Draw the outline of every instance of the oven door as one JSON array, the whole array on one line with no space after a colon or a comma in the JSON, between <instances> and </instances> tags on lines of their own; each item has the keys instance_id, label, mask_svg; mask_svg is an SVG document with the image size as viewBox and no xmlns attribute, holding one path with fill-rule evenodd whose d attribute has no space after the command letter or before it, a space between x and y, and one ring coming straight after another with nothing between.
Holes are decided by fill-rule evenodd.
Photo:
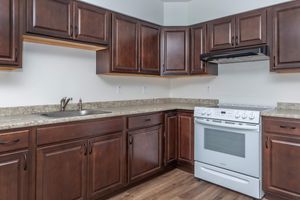
<instances>
[{"instance_id":1,"label":"oven door","mask_svg":"<svg viewBox=\"0 0 300 200\"><path fill-rule=\"evenodd\" d=\"M207 164L255 177L259 177L260 154L259 156L260 148L260 129L258 124L249 124L209 119L195 118L195 160Z\"/></svg>"}]
</instances>

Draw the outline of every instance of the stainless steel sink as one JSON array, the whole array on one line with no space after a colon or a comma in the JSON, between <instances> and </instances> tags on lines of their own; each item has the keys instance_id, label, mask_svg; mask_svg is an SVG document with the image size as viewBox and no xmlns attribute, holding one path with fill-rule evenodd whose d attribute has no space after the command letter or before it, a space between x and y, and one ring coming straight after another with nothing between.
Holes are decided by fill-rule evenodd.
<instances>
[{"instance_id":1,"label":"stainless steel sink","mask_svg":"<svg viewBox=\"0 0 300 200\"><path fill-rule=\"evenodd\" d=\"M43 116L54 118L72 117L81 116L94 115L99 114L103 114L112 113L108 111L96 110L82 110L80 111L74 110L72 111L59 111L55 112L41 113L42 117Z\"/></svg>"}]
</instances>

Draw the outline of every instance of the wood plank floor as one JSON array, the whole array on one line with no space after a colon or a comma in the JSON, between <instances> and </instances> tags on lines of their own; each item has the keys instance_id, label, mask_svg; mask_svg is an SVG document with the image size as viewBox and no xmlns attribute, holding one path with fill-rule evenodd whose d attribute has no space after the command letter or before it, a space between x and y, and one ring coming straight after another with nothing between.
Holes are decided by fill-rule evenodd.
<instances>
[{"instance_id":1,"label":"wood plank floor","mask_svg":"<svg viewBox=\"0 0 300 200\"><path fill-rule=\"evenodd\" d=\"M110 198L110 200L252 200L252 198L243 195L209 183L195 179L193 175L178 169L175 169L154 179L132 188L114 197Z\"/></svg>"}]
</instances>

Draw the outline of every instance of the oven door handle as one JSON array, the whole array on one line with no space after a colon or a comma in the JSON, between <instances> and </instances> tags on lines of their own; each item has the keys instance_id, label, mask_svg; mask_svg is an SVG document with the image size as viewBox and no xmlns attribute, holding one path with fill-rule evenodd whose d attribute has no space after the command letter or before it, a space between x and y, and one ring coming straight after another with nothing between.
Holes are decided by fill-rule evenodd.
<instances>
[{"instance_id":1,"label":"oven door handle","mask_svg":"<svg viewBox=\"0 0 300 200\"><path fill-rule=\"evenodd\" d=\"M227 124L220 122L215 122L204 120L199 119L195 119L195 122L199 124L207 125L212 126L221 127L237 129L244 130L259 130L259 126L257 125L253 126L247 125L228 124Z\"/></svg>"}]
</instances>

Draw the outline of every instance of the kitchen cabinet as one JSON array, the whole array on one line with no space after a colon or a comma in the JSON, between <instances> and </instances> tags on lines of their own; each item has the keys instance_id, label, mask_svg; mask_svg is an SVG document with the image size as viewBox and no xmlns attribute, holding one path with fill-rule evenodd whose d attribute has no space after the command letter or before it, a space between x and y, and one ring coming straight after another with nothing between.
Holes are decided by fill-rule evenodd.
<instances>
[{"instance_id":1,"label":"kitchen cabinet","mask_svg":"<svg viewBox=\"0 0 300 200\"><path fill-rule=\"evenodd\" d=\"M270 16L272 27L272 38L273 48L271 60L271 71L294 71L300 68L300 55L299 57L300 42L299 38L300 32L300 1L293 1L287 3L278 5L271 8L271 16Z\"/></svg>"},{"instance_id":2,"label":"kitchen cabinet","mask_svg":"<svg viewBox=\"0 0 300 200\"><path fill-rule=\"evenodd\" d=\"M138 56L139 36L139 28L138 21L132 18L123 16L124 15L113 14L112 21L112 72L138 72L139 68Z\"/></svg>"},{"instance_id":3,"label":"kitchen cabinet","mask_svg":"<svg viewBox=\"0 0 300 200\"><path fill-rule=\"evenodd\" d=\"M110 12L95 6L86 3L70 0L56 1L58 0L27 0L27 21L26 32L30 34L35 34L48 37L64 39L76 41L103 44L107 44L108 42Z\"/></svg>"},{"instance_id":4,"label":"kitchen cabinet","mask_svg":"<svg viewBox=\"0 0 300 200\"><path fill-rule=\"evenodd\" d=\"M162 159L161 141L162 133L162 126L153 126L155 127L146 128L128 132L128 140L129 148L128 146L129 179L130 183L141 179L155 173L159 171L162 165L161 161Z\"/></svg>"},{"instance_id":5,"label":"kitchen cabinet","mask_svg":"<svg viewBox=\"0 0 300 200\"><path fill-rule=\"evenodd\" d=\"M0 199L7 200L5 199L14 200L25 200L29 199L29 174L31 169L29 149L29 130L19 130L17 131L6 131L0 133Z\"/></svg>"},{"instance_id":6,"label":"kitchen cabinet","mask_svg":"<svg viewBox=\"0 0 300 200\"><path fill-rule=\"evenodd\" d=\"M204 53L206 53L206 24L199 24L201 25L196 25L192 27L191 28L191 68L190 73L193 74L200 74L204 72L205 72L205 64L204 62L200 60L200 55Z\"/></svg>"},{"instance_id":7,"label":"kitchen cabinet","mask_svg":"<svg viewBox=\"0 0 300 200\"><path fill-rule=\"evenodd\" d=\"M155 25L153 25L143 22L145 23L141 23L140 28L140 71L141 73L150 74L154 74L159 75L160 73L160 27Z\"/></svg>"},{"instance_id":8,"label":"kitchen cabinet","mask_svg":"<svg viewBox=\"0 0 300 200\"><path fill-rule=\"evenodd\" d=\"M300 121L298 120L275 118L269 118L265 117L263 121L263 187L265 192L270 199L277 197L291 200L300 198L300 188L299 184L300 178L299 170L300 166Z\"/></svg>"},{"instance_id":9,"label":"kitchen cabinet","mask_svg":"<svg viewBox=\"0 0 300 200\"><path fill-rule=\"evenodd\" d=\"M190 65L189 58L189 49L190 33L189 28L183 27L176 27L174 28L163 28L161 34L161 41L162 45L161 54L161 59L162 69L161 74L164 75L188 75L189 73L189 63Z\"/></svg>"},{"instance_id":10,"label":"kitchen cabinet","mask_svg":"<svg viewBox=\"0 0 300 200\"><path fill-rule=\"evenodd\" d=\"M165 122L164 141L164 146L165 160L164 158L165 165L176 163L177 159L177 140L178 126L178 122L177 113L175 112L169 112L165 114Z\"/></svg>"},{"instance_id":11,"label":"kitchen cabinet","mask_svg":"<svg viewBox=\"0 0 300 200\"><path fill-rule=\"evenodd\" d=\"M21 67L22 53L22 45L20 33L20 0L0 0L0 57L0 69L9 68L17 68Z\"/></svg>"},{"instance_id":12,"label":"kitchen cabinet","mask_svg":"<svg viewBox=\"0 0 300 200\"><path fill-rule=\"evenodd\" d=\"M155 75L160 75L160 27L156 25L118 14L112 14L112 43L109 49L97 52L97 74L121 73Z\"/></svg>"},{"instance_id":13,"label":"kitchen cabinet","mask_svg":"<svg viewBox=\"0 0 300 200\"><path fill-rule=\"evenodd\" d=\"M36 193L37 199L55 199L59 200L70 199L99 199L117 189L121 188L125 183L125 174L126 152L123 118L109 118L107 119L83 122L62 124L62 125L49 126L37 128L37 153L36 164L37 168L36 173Z\"/></svg>"},{"instance_id":14,"label":"kitchen cabinet","mask_svg":"<svg viewBox=\"0 0 300 200\"><path fill-rule=\"evenodd\" d=\"M126 145L124 144L125 138L123 132L112 134L105 136L99 137L89 140L89 145L88 168L88 199L91 199L95 200L106 194L124 186L125 180L125 171Z\"/></svg>"},{"instance_id":15,"label":"kitchen cabinet","mask_svg":"<svg viewBox=\"0 0 300 200\"><path fill-rule=\"evenodd\" d=\"M263 44L267 42L267 9L261 9L240 14L228 17L221 18L208 23L209 51L229 49L233 48L249 46Z\"/></svg>"},{"instance_id":16,"label":"kitchen cabinet","mask_svg":"<svg viewBox=\"0 0 300 200\"><path fill-rule=\"evenodd\" d=\"M194 165L194 120L193 113L183 112L179 112L178 115L178 151L178 161L182 163L182 164L186 164L192 166Z\"/></svg>"},{"instance_id":17,"label":"kitchen cabinet","mask_svg":"<svg viewBox=\"0 0 300 200\"><path fill-rule=\"evenodd\" d=\"M37 194L36 195L37 199L53 199L60 200L71 199L82 200L86 199L86 183L87 179L86 175L87 167L87 141L76 141L78 142L59 144L59 145L43 147L37 149L37 158L36 187Z\"/></svg>"}]
</instances>

